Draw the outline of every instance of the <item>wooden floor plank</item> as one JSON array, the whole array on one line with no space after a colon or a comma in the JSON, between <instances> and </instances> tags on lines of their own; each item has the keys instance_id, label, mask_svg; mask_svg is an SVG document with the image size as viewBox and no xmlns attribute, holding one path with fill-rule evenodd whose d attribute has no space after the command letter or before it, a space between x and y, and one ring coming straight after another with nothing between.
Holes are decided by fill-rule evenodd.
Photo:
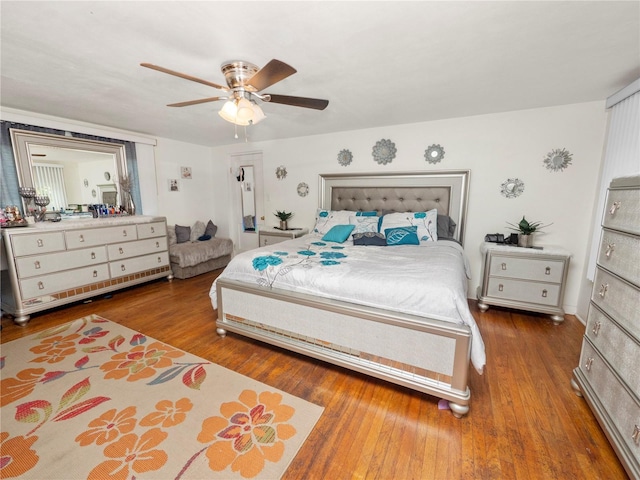
<instances>
[{"instance_id":1,"label":"wooden floor plank","mask_svg":"<svg viewBox=\"0 0 640 480\"><path fill-rule=\"evenodd\" d=\"M210 286L220 270L186 280L156 281L81 303L37 314L25 328L15 325L10 318L3 317L0 335L3 343L94 313L204 358L215 363L324 407L324 413L284 475L284 480L347 479L532 479L563 478L626 479L626 474L585 401L574 394L569 384L572 372L578 363L584 326L573 316L567 315L564 323L555 326L547 316L494 308L481 313L474 301L468 302L487 346L487 366L482 377L472 370L470 374L471 410L464 419L455 419L449 411L438 410L438 399L230 333L223 339L215 332L215 315L208 296Z\"/></svg>"}]
</instances>

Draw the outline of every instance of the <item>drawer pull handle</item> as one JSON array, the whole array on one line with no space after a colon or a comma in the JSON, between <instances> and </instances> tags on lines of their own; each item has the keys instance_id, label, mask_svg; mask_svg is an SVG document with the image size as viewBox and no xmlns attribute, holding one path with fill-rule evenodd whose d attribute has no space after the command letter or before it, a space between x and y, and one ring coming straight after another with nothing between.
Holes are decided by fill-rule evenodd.
<instances>
[{"instance_id":1,"label":"drawer pull handle","mask_svg":"<svg viewBox=\"0 0 640 480\"><path fill-rule=\"evenodd\" d=\"M93 272L93 276L94 278L98 277L98 273L97 270L94 270Z\"/></svg>"},{"instance_id":2,"label":"drawer pull handle","mask_svg":"<svg viewBox=\"0 0 640 480\"><path fill-rule=\"evenodd\" d=\"M43 247L44 245L44 243L42 239L38 239L37 242L37 246L39 247Z\"/></svg>"},{"instance_id":3,"label":"drawer pull handle","mask_svg":"<svg viewBox=\"0 0 640 480\"><path fill-rule=\"evenodd\" d=\"M619 201L615 202L614 202L610 208L609 212L612 217L621 206L621 202Z\"/></svg>"},{"instance_id":4,"label":"drawer pull handle","mask_svg":"<svg viewBox=\"0 0 640 480\"><path fill-rule=\"evenodd\" d=\"M126 269L125 265L123 264L121 264L121 271L125 271Z\"/></svg>"},{"instance_id":5,"label":"drawer pull handle","mask_svg":"<svg viewBox=\"0 0 640 480\"><path fill-rule=\"evenodd\" d=\"M551 271L551 268L547 266L545 269L545 275L550 275Z\"/></svg>"},{"instance_id":6,"label":"drawer pull handle","mask_svg":"<svg viewBox=\"0 0 640 480\"><path fill-rule=\"evenodd\" d=\"M602 284L599 292L599 296L604 299L608 290L609 286L608 284Z\"/></svg>"},{"instance_id":7,"label":"drawer pull handle","mask_svg":"<svg viewBox=\"0 0 640 480\"><path fill-rule=\"evenodd\" d=\"M84 236L81 234L79 237L79 241L82 243L85 242Z\"/></svg>"},{"instance_id":8,"label":"drawer pull handle","mask_svg":"<svg viewBox=\"0 0 640 480\"><path fill-rule=\"evenodd\" d=\"M44 285L42 281L39 281L37 285L38 285L38 289L42 290L44 289Z\"/></svg>"},{"instance_id":9,"label":"drawer pull handle","mask_svg":"<svg viewBox=\"0 0 640 480\"><path fill-rule=\"evenodd\" d=\"M640 425L636 424L635 426L634 424L634 429L633 431L632 438L634 442L636 445L640 444Z\"/></svg>"},{"instance_id":10,"label":"drawer pull handle","mask_svg":"<svg viewBox=\"0 0 640 480\"><path fill-rule=\"evenodd\" d=\"M150 231L151 229L151 233L155 233L154 227L151 227Z\"/></svg>"},{"instance_id":11,"label":"drawer pull handle","mask_svg":"<svg viewBox=\"0 0 640 480\"><path fill-rule=\"evenodd\" d=\"M96 256L95 252L91 252L91 259L95 259L96 257Z\"/></svg>"},{"instance_id":12,"label":"drawer pull handle","mask_svg":"<svg viewBox=\"0 0 640 480\"><path fill-rule=\"evenodd\" d=\"M600 328L601 328L601 322L599 321L595 323L593 327L592 332L595 336L598 336Z\"/></svg>"},{"instance_id":13,"label":"drawer pull handle","mask_svg":"<svg viewBox=\"0 0 640 480\"><path fill-rule=\"evenodd\" d=\"M609 243L607 246L605 254L606 257L609 258L613 252L615 247L615 243Z\"/></svg>"},{"instance_id":14,"label":"drawer pull handle","mask_svg":"<svg viewBox=\"0 0 640 480\"><path fill-rule=\"evenodd\" d=\"M589 373L591 370L592 366L594 359L595 358L589 357L586 362L585 364L585 368Z\"/></svg>"},{"instance_id":15,"label":"drawer pull handle","mask_svg":"<svg viewBox=\"0 0 640 480\"><path fill-rule=\"evenodd\" d=\"M156 241L155 244L156 244L156 248L159 248L160 246L158 241Z\"/></svg>"},{"instance_id":16,"label":"drawer pull handle","mask_svg":"<svg viewBox=\"0 0 640 480\"><path fill-rule=\"evenodd\" d=\"M499 284L498 286L498 290L501 292L502 292L504 287L503 288L503 284Z\"/></svg>"},{"instance_id":17,"label":"drawer pull handle","mask_svg":"<svg viewBox=\"0 0 640 480\"><path fill-rule=\"evenodd\" d=\"M501 265L501 269L503 270L507 270L507 266L506 263L503 262Z\"/></svg>"},{"instance_id":18,"label":"drawer pull handle","mask_svg":"<svg viewBox=\"0 0 640 480\"><path fill-rule=\"evenodd\" d=\"M123 236L126 237L127 235L127 231L125 230L123 230Z\"/></svg>"},{"instance_id":19,"label":"drawer pull handle","mask_svg":"<svg viewBox=\"0 0 640 480\"><path fill-rule=\"evenodd\" d=\"M158 263L162 263L162 258L159 256L157 257Z\"/></svg>"},{"instance_id":20,"label":"drawer pull handle","mask_svg":"<svg viewBox=\"0 0 640 480\"><path fill-rule=\"evenodd\" d=\"M123 248L121 247L119 247L119 252L120 254L124 254Z\"/></svg>"},{"instance_id":21,"label":"drawer pull handle","mask_svg":"<svg viewBox=\"0 0 640 480\"><path fill-rule=\"evenodd\" d=\"M35 269L40 269L41 267L41 265L39 261L35 261L34 264Z\"/></svg>"},{"instance_id":22,"label":"drawer pull handle","mask_svg":"<svg viewBox=\"0 0 640 480\"><path fill-rule=\"evenodd\" d=\"M542 290L542 295L540 295L544 298L546 298L548 293L549 292L545 289Z\"/></svg>"}]
</instances>

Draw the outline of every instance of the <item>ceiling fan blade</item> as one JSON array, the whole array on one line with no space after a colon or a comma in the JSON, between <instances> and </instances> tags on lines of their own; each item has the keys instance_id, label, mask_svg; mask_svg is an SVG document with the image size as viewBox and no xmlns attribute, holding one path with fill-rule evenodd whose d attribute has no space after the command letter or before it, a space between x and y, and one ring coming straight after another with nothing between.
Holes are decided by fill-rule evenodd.
<instances>
[{"instance_id":1,"label":"ceiling fan blade","mask_svg":"<svg viewBox=\"0 0 640 480\"><path fill-rule=\"evenodd\" d=\"M141 66L155 70L172 75L188 80L203 84L209 86L219 89L227 91L228 88L206 80L195 77L179 72L155 65L147 63L140 63Z\"/></svg>"},{"instance_id":2,"label":"ceiling fan blade","mask_svg":"<svg viewBox=\"0 0 640 480\"><path fill-rule=\"evenodd\" d=\"M245 83L253 87L257 90L255 91L260 91L288 77L297 72L294 68L281 61L273 59L257 72Z\"/></svg>"},{"instance_id":3,"label":"ceiling fan blade","mask_svg":"<svg viewBox=\"0 0 640 480\"><path fill-rule=\"evenodd\" d=\"M284 95L268 94L264 94L270 96L269 102L294 106L315 109L320 110L324 110L328 106L329 102L328 100L318 99L313 98L289 96Z\"/></svg>"},{"instance_id":4,"label":"ceiling fan blade","mask_svg":"<svg viewBox=\"0 0 640 480\"><path fill-rule=\"evenodd\" d=\"M228 97L211 97L207 98L195 100L182 102L180 102L166 105L172 107L181 107L194 105L204 103L217 101L222 99L226 99Z\"/></svg>"}]
</instances>

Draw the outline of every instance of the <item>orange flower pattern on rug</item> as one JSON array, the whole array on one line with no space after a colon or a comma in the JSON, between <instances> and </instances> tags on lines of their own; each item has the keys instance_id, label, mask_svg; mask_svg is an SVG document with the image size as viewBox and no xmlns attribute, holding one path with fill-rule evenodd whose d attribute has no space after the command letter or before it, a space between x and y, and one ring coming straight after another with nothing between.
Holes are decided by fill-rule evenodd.
<instances>
[{"instance_id":1,"label":"orange flower pattern on rug","mask_svg":"<svg viewBox=\"0 0 640 480\"><path fill-rule=\"evenodd\" d=\"M295 411L292 407L281 404L282 396L277 393L265 392L259 393L246 389L239 397L239 402L224 403L219 410L222 415L208 418L203 422L198 441L205 443L212 442L206 450L210 468L215 471L221 471L230 466L232 471L239 472L244 478L252 478L264 468L265 461L278 462L284 451L284 441L296 434L295 428L285 422L291 418Z\"/></svg>"},{"instance_id":2,"label":"orange flower pattern on rug","mask_svg":"<svg viewBox=\"0 0 640 480\"><path fill-rule=\"evenodd\" d=\"M58 441L57 424L73 425L70 433L87 469L81 474L69 474L69 478L77 476L99 479L170 478L180 479L209 477L219 471L224 479L238 474L245 478L254 478L264 471L267 462L276 463L282 459L288 443L298 433L290 421L296 412L295 407L284 404L282 393L244 389L234 401L207 403L208 396L197 397L201 404L197 412L189 393L198 391L206 384L209 362L94 315L33 335L37 345L0 358L0 366L38 364L45 368L13 368L14 374L4 375L0 383L3 429L0 438L0 478L29 477L28 471L47 471L48 465L39 465ZM129 384L143 385L143 401L136 403L126 400ZM110 404L124 386L124 405L120 396L117 408ZM172 386L159 397L153 391L170 382ZM10 415L15 423L13 429L4 429L5 420ZM51 387L63 381L66 386L52 395ZM179 444L169 443L175 432ZM27 351L34 355L24 362ZM112 382L125 382L121 387ZM107 383L98 390L100 382Z\"/></svg>"}]
</instances>

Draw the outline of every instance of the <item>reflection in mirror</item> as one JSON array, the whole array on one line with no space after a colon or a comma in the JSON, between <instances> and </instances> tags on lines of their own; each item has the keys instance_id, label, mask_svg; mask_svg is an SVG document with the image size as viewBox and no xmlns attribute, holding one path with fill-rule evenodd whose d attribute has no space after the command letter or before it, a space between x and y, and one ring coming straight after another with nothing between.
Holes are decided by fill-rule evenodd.
<instances>
[{"instance_id":1,"label":"reflection in mirror","mask_svg":"<svg viewBox=\"0 0 640 480\"><path fill-rule=\"evenodd\" d=\"M35 187L38 195L46 195L51 199L48 209L86 211L86 205L100 203L114 205L119 205L123 202L118 186L119 179L127 176L124 146L120 144L86 140L14 129L10 130L20 187ZM91 195L95 190L96 196Z\"/></svg>"},{"instance_id":2,"label":"reflection in mirror","mask_svg":"<svg viewBox=\"0 0 640 480\"><path fill-rule=\"evenodd\" d=\"M256 230L255 182L254 167L252 166L241 166L238 178L240 183L242 206L242 220L243 230L246 232L255 232Z\"/></svg>"}]
</instances>

